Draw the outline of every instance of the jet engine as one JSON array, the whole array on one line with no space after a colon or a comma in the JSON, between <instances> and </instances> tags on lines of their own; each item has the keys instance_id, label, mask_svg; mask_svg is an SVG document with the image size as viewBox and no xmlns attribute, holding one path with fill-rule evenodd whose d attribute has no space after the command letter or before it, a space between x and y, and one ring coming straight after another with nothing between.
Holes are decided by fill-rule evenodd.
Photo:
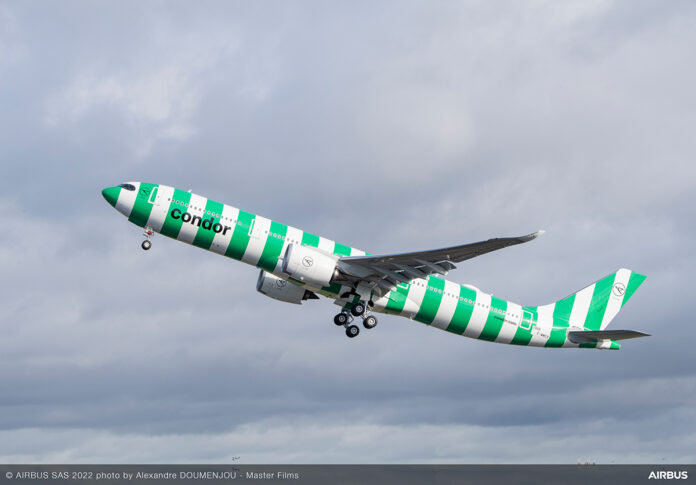
<instances>
[{"instance_id":1,"label":"jet engine","mask_svg":"<svg viewBox=\"0 0 696 485\"><path fill-rule=\"evenodd\" d=\"M265 271L261 270L257 283L257 291L271 298L282 301L295 304L301 304L303 300L312 299L318 299L318 296L312 292Z\"/></svg>"},{"instance_id":2,"label":"jet engine","mask_svg":"<svg viewBox=\"0 0 696 485\"><path fill-rule=\"evenodd\" d=\"M320 288L329 285L332 280L339 277L337 266L338 257L323 252L315 248L294 244L290 244L287 249L282 264L282 271L295 279L303 282L315 288Z\"/></svg>"}]
</instances>

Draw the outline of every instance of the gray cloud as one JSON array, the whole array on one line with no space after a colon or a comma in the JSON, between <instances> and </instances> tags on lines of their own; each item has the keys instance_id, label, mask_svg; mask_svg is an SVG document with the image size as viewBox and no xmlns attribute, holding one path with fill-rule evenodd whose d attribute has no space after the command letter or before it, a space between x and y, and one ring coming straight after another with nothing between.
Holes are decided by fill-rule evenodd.
<instances>
[{"instance_id":1,"label":"gray cloud","mask_svg":"<svg viewBox=\"0 0 696 485\"><path fill-rule=\"evenodd\" d=\"M644 2L367 4L286 3L271 10L259 6L210 2L205 9L174 3L120 3L101 7L75 1L58 7L9 2L0 7L0 159L4 176L0 266L2 275L0 386L0 461L80 462L227 461L238 455L246 462L573 462L578 458L606 462L694 462L695 369L691 347L695 336L687 294L694 265L693 195L696 173L690 166L696 147L688 128L694 125L693 4ZM612 326L652 332L653 338L627 342L620 352L565 351L508 347L464 339L395 317L382 317L378 328L349 341L330 321L337 308L324 300L297 307L271 301L254 291L256 270L159 237L149 253L139 250L140 232L102 201L99 189L127 180L147 180L179 186L373 252L409 250L548 229L542 239L464 263L449 276L525 305L552 302L625 265L649 277Z\"/></svg>"}]
</instances>

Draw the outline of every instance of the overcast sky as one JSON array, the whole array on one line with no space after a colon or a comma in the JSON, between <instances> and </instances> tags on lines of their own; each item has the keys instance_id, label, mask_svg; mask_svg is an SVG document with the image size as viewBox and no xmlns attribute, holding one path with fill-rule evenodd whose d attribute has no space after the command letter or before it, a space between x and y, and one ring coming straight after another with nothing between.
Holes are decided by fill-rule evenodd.
<instances>
[{"instance_id":1,"label":"overcast sky","mask_svg":"<svg viewBox=\"0 0 696 485\"><path fill-rule=\"evenodd\" d=\"M695 4L689 1L369 2L0 2L0 166L2 170L0 253L0 462L139 463L157 462L324 463L575 463L696 462L696 324L693 307L696 173ZM474 341L393 316L382 316L378 327L349 340L331 321L338 308L325 299L296 306L273 301L255 291L256 269L159 236L148 253L140 250L141 232L101 199L101 188L136 179L180 187L374 253L424 249L546 229L543 238L460 264L448 277L522 304L549 304L624 266L649 276L611 325L654 335L625 343L620 351L537 349Z\"/></svg>"}]
</instances>

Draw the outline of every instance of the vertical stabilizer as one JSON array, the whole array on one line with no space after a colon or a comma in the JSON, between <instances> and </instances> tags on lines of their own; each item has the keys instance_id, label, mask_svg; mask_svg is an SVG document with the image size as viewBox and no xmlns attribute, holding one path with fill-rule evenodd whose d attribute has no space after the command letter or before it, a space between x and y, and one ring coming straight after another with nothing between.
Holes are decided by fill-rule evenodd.
<instances>
[{"instance_id":1,"label":"vertical stabilizer","mask_svg":"<svg viewBox=\"0 0 696 485\"><path fill-rule=\"evenodd\" d=\"M554 319L562 319L568 322L568 326L596 331L605 329L607 326L646 278L646 276L632 271L623 267L616 272L603 278L583 289L557 302L555 306Z\"/></svg>"}]
</instances>

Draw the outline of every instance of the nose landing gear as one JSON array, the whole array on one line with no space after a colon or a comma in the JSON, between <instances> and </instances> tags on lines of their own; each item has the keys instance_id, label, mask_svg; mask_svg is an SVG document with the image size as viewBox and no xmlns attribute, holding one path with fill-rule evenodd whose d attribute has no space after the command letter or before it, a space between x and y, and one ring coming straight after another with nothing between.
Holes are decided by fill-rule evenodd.
<instances>
[{"instance_id":1,"label":"nose landing gear","mask_svg":"<svg viewBox=\"0 0 696 485\"><path fill-rule=\"evenodd\" d=\"M146 227L143 234L146 238L142 243L141 246L143 250L148 250L150 249L152 245L151 240L150 240L154 233L153 229L148 226L149 227Z\"/></svg>"}]
</instances>

